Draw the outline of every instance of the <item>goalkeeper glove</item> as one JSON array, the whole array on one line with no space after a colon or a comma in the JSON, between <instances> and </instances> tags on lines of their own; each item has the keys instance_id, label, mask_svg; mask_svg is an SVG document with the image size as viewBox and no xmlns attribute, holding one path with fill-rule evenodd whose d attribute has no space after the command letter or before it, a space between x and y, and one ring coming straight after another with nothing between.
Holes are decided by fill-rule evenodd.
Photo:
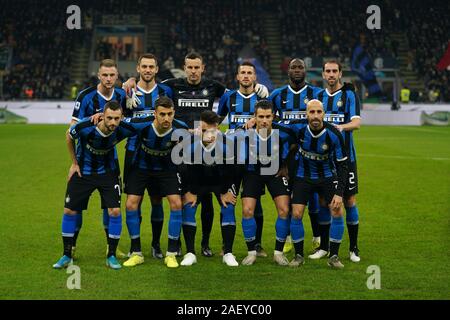
<instances>
[{"instance_id":1,"label":"goalkeeper glove","mask_svg":"<svg viewBox=\"0 0 450 320\"><path fill-rule=\"evenodd\" d=\"M254 88L255 92L258 96L259 97L264 99L268 97L269 96L269 92L267 87L265 85L257 83Z\"/></svg>"},{"instance_id":2,"label":"goalkeeper glove","mask_svg":"<svg viewBox=\"0 0 450 320\"><path fill-rule=\"evenodd\" d=\"M132 94L131 97L128 97L127 95L126 102L126 107L129 109L133 109L137 107L137 106L141 104L141 102L139 98L139 96L143 96L143 95L140 91L136 91L133 89L131 89Z\"/></svg>"}]
</instances>

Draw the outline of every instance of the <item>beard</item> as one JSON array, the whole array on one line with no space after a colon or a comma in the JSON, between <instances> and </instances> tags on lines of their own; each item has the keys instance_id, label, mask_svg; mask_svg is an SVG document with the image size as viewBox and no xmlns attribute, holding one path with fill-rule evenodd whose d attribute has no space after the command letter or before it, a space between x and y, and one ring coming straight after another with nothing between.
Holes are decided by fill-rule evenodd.
<instances>
[{"instance_id":1,"label":"beard","mask_svg":"<svg viewBox=\"0 0 450 320\"><path fill-rule=\"evenodd\" d=\"M150 76L150 78L144 78L144 76L141 76L141 80L147 83L149 83L153 81L154 77L155 76Z\"/></svg>"},{"instance_id":2,"label":"beard","mask_svg":"<svg viewBox=\"0 0 450 320\"><path fill-rule=\"evenodd\" d=\"M296 85L299 85L303 83L305 79L305 77L301 77L297 78L292 77L290 78L292 82Z\"/></svg>"}]
</instances>

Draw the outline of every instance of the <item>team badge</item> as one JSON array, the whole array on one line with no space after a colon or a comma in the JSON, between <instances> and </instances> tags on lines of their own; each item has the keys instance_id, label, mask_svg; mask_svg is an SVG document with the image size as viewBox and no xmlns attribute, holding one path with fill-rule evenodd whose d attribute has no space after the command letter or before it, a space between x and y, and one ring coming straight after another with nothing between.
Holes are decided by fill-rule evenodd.
<instances>
[{"instance_id":1,"label":"team badge","mask_svg":"<svg viewBox=\"0 0 450 320\"><path fill-rule=\"evenodd\" d=\"M325 151L328 150L328 145L327 144L323 144L321 148L323 148L321 149Z\"/></svg>"},{"instance_id":2,"label":"team badge","mask_svg":"<svg viewBox=\"0 0 450 320\"><path fill-rule=\"evenodd\" d=\"M204 89L202 92L202 93L204 96L208 96L209 93L207 89Z\"/></svg>"},{"instance_id":3,"label":"team badge","mask_svg":"<svg viewBox=\"0 0 450 320\"><path fill-rule=\"evenodd\" d=\"M306 99L305 97L304 102L306 105L309 101L309 99L307 98Z\"/></svg>"},{"instance_id":4,"label":"team badge","mask_svg":"<svg viewBox=\"0 0 450 320\"><path fill-rule=\"evenodd\" d=\"M341 101L340 99L337 103L338 108L339 107L342 107L343 105L342 99Z\"/></svg>"},{"instance_id":5,"label":"team badge","mask_svg":"<svg viewBox=\"0 0 450 320\"><path fill-rule=\"evenodd\" d=\"M70 202L70 198L68 195L65 200L66 203L69 203Z\"/></svg>"}]
</instances>

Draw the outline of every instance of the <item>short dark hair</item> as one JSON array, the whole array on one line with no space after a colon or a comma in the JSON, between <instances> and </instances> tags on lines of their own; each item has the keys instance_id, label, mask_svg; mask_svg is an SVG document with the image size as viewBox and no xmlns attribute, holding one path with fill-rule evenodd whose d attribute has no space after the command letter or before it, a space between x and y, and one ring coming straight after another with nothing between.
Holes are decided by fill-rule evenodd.
<instances>
[{"instance_id":1,"label":"short dark hair","mask_svg":"<svg viewBox=\"0 0 450 320\"><path fill-rule=\"evenodd\" d=\"M141 55L138 60L137 64L140 65L140 64L142 60L142 59L146 58L147 59L154 59L157 67L158 65L158 60L156 56L154 54L150 53L146 53L142 55Z\"/></svg>"},{"instance_id":2,"label":"short dark hair","mask_svg":"<svg viewBox=\"0 0 450 320\"><path fill-rule=\"evenodd\" d=\"M185 56L185 62L188 59L192 60L195 59L200 59L203 64L203 57L197 52L194 51L189 53Z\"/></svg>"},{"instance_id":3,"label":"short dark hair","mask_svg":"<svg viewBox=\"0 0 450 320\"><path fill-rule=\"evenodd\" d=\"M116 61L112 59L105 59L100 62L99 69L102 67L115 67L117 70L118 68Z\"/></svg>"},{"instance_id":4,"label":"short dark hair","mask_svg":"<svg viewBox=\"0 0 450 320\"><path fill-rule=\"evenodd\" d=\"M263 100L259 100L255 105L255 110L254 114L256 115L256 114L259 109L268 110L270 109L272 112L272 113L274 112L273 108L273 104L271 101L264 99Z\"/></svg>"},{"instance_id":5,"label":"short dark hair","mask_svg":"<svg viewBox=\"0 0 450 320\"><path fill-rule=\"evenodd\" d=\"M336 59L331 59L326 61L325 61L323 65L323 71L325 71L325 65L329 63L336 64L338 65L338 68L339 72L342 71L342 66L340 62Z\"/></svg>"},{"instance_id":6,"label":"short dark hair","mask_svg":"<svg viewBox=\"0 0 450 320\"><path fill-rule=\"evenodd\" d=\"M119 102L112 100L113 101L108 101L104 106L104 112L108 109L110 109L114 111L121 110L122 114L123 113L123 109Z\"/></svg>"},{"instance_id":7,"label":"short dark hair","mask_svg":"<svg viewBox=\"0 0 450 320\"><path fill-rule=\"evenodd\" d=\"M159 107L170 108L174 108L174 104L171 98L170 98L166 96L161 96L156 100L154 106L155 104L155 110Z\"/></svg>"},{"instance_id":8,"label":"short dark hair","mask_svg":"<svg viewBox=\"0 0 450 320\"><path fill-rule=\"evenodd\" d=\"M256 75L256 66L252 63L249 61L245 61L243 62L239 65L238 65L237 69L237 73L239 73L240 67L244 66L248 66L253 67L253 68L255 72Z\"/></svg>"},{"instance_id":9,"label":"short dark hair","mask_svg":"<svg viewBox=\"0 0 450 320\"><path fill-rule=\"evenodd\" d=\"M200 120L210 125L217 124L221 123L220 122L220 118L215 112L208 110L204 111L203 111L200 116Z\"/></svg>"}]
</instances>

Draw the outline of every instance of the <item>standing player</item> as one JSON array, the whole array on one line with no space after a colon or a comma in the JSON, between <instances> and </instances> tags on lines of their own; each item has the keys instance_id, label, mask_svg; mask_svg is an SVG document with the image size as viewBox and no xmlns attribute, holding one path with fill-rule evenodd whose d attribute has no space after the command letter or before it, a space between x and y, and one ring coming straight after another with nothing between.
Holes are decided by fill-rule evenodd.
<instances>
[{"instance_id":1,"label":"standing player","mask_svg":"<svg viewBox=\"0 0 450 320\"><path fill-rule=\"evenodd\" d=\"M280 265L288 265L289 262L283 253L283 248L289 229L289 222L288 218L290 194L291 194L286 177L276 175L280 166L280 162L285 159L289 151L290 144L295 142L295 137L290 130L273 122L274 116L272 103L267 100L261 100L255 106L256 130L251 129L247 134L249 138L245 148L246 158L246 168L243 179L243 190L241 195L243 215L242 220L242 227L248 250L248 255L242 262L243 265L250 265L254 264L257 258L256 245L256 223L254 217L254 213L257 199L260 198L262 191L267 186L277 209L278 217L276 224L276 241L274 255L274 261ZM275 173L271 171L275 168Z\"/></svg>"},{"instance_id":2,"label":"standing player","mask_svg":"<svg viewBox=\"0 0 450 320\"><path fill-rule=\"evenodd\" d=\"M200 114L206 110L212 110L214 101L222 96L226 90L225 86L214 80L203 77L205 66L202 56L194 51L186 55L184 62L184 70L187 78L169 79L163 82L172 89L173 97L175 104L176 118L184 122L192 129L194 128L194 122L200 120ZM202 255L210 258L213 254L209 246L209 242L210 234L212 229L214 213L211 193L204 195L200 201L202 205L201 213L202 227ZM265 86L258 84L255 87L255 92L262 98L266 98L269 92ZM134 78L130 78L124 85L128 89L136 86Z\"/></svg>"},{"instance_id":3,"label":"standing player","mask_svg":"<svg viewBox=\"0 0 450 320\"><path fill-rule=\"evenodd\" d=\"M170 268L179 267L175 256L178 250L182 219L181 181L175 165L171 160L171 152L176 143L171 138L175 129L179 128L188 129L187 125L174 119L174 104L170 98L163 96L155 101L154 121L149 124L144 123L149 119L141 118L126 119L134 127L139 131L138 138L140 142L139 147L135 153L133 164L129 173L125 191L127 195L127 225L131 239L131 254L127 264L131 266L143 263L143 259L140 240L140 223L138 210L145 190L148 189L151 196L155 195L167 197L170 207L169 232L168 248L164 262Z\"/></svg>"},{"instance_id":4,"label":"standing player","mask_svg":"<svg viewBox=\"0 0 450 320\"><path fill-rule=\"evenodd\" d=\"M274 105L279 115L282 120L293 120L306 118L306 105L311 100L317 98L317 94L323 89L312 86L305 81L306 77L306 69L305 62L301 59L295 58L290 62L288 72L289 80L289 84L274 90L269 98ZM320 244L320 235L318 221L319 210L318 195L314 193L308 201L308 209L313 235L313 239L312 241L314 250L318 248ZM292 248L288 237L284 251L289 252Z\"/></svg>"},{"instance_id":5,"label":"standing player","mask_svg":"<svg viewBox=\"0 0 450 320\"><path fill-rule=\"evenodd\" d=\"M342 85L341 81L342 77L342 68L340 63L335 60L331 60L324 63L322 76L327 83L327 88L318 94L318 99L322 102L325 109L327 121L334 124L344 137L346 152L349 158L349 166L344 195L344 204L346 212L346 218L350 244L349 249L351 262L360 262L358 245L357 245L359 221L358 211L355 197L358 192L358 183L355 148L353 141L353 130L359 129L361 124L360 111L360 101L351 84ZM319 259L325 256L328 250L328 225L320 225L324 229L321 233L322 242L321 247L316 253L310 256L311 259ZM330 215L326 208L321 208L321 212L325 212L323 216Z\"/></svg>"},{"instance_id":6,"label":"standing player","mask_svg":"<svg viewBox=\"0 0 450 320\"><path fill-rule=\"evenodd\" d=\"M229 132L244 124L255 115L255 105L260 98L255 93L254 87L256 82L256 68L251 62L244 62L238 66L236 78L239 84L239 89L227 91L220 99L218 109L218 115L222 117L222 120L228 116ZM257 256L263 257L267 257L267 254L261 245L262 241L263 221L263 211L260 198L258 198L254 214L257 227L256 232L256 246ZM239 188L240 183L238 183L237 188ZM265 190L263 190L264 195Z\"/></svg>"},{"instance_id":7,"label":"standing player","mask_svg":"<svg viewBox=\"0 0 450 320\"><path fill-rule=\"evenodd\" d=\"M213 192L217 199L221 208L221 227L224 249L223 262L229 266L238 266L236 259L232 253L232 249L236 230L235 207L237 192L237 188L234 184L236 177L234 134L224 135L219 130L220 117L212 111L205 111L201 114L199 134L191 137L191 142L184 155L187 159L182 166L184 174L182 178L185 187L183 214L183 233L185 238L187 253L180 265L189 266L197 262L195 254L195 244L196 222L195 216L198 204L197 199L203 194Z\"/></svg>"},{"instance_id":8,"label":"standing player","mask_svg":"<svg viewBox=\"0 0 450 320\"><path fill-rule=\"evenodd\" d=\"M77 96L72 116L71 126L84 118L89 117L97 113L103 112L105 104L110 101L117 101L125 112L126 102L126 94L124 90L115 86L118 76L118 68L116 62L110 59L105 59L100 62L98 73L99 82L97 86L87 88L81 91ZM82 210L86 210L88 208L79 208L76 215L77 225L74 236L73 247L74 245L73 251L75 252L77 238L82 225ZM103 221L106 237L108 238L109 230L108 232L109 218L108 210L104 209L103 212ZM119 249L117 252L119 257L126 257ZM117 166L117 174L120 175L119 166Z\"/></svg>"},{"instance_id":9,"label":"standing player","mask_svg":"<svg viewBox=\"0 0 450 320\"><path fill-rule=\"evenodd\" d=\"M121 190L120 179L117 173L118 169L117 165L115 145L127 137L135 134L135 130L129 125L121 121L123 113L121 106L115 101L110 101L104 105L104 118L96 126L88 119L81 121L74 125L67 131L66 140L72 162L69 172L64 211L62 222L62 231L64 254L53 266L56 270L66 267L72 262L72 249L76 227L76 216L80 208L86 208L92 192L98 188L101 196L102 208L106 209L109 215L108 234L107 242L108 246L106 265L114 270L122 268L115 255L121 233L122 221L120 210L120 200ZM78 140L75 148L74 140Z\"/></svg>"},{"instance_id":10,"label":"standing player","mask_svg":"<svg viewBox=\"0 0 450 320\"><path fill-rule=\"evenodd\" d=\"M288 175L295 177L293 183L292 208L291 231L296 255L289 265L298 266L304 263L303 250L303 244L304 232L302 220L305 207L311 194L317 192L319 196L321 205L329 208L332 214L330 248L330 257L328 261L328 266L336 268L344 268L338 257L339 246L343 236L344 228L342 221L343 212L342 199L347 171L347 156L345 152L343 138L339 131L332 125L324 121L325 112L322 103L315 99L309 102L307 106L307 120L297 120L289 127L296 132L298 148L295 154L297 165L296 172L292 172Z\"/></svg>"},{"instance_id":11,"label":"standing player","mask_svg":"<svg viewBox=\"0 0 450 320\"><path fill-rule=\"evenodd\" d=\"M156 76L158 72L158 62L156 56L152 54L144 54L138 60L137 67L137 71L139 75L135 96L137 100L132 108L132 117L146 117L154 115L155 101L161 96L167 96L172 98L172 90L167 86L156 82ZM150 198L152 207L151 214L152 235L151 252L154 258L162 259L163 255L160 246L160 238L163 226L164 216L162 201L162 196L154 195ZM127 184L128 174L131 168L134 155L136 150L139 146L139 141L137 135L128 139L126 147L126 151L124 165L124 173L123 178L125 187ZM143 262L142 255L140 256L134 256L124 263L124 266L133 266ZM142 222L141 208L141 203L138 209L139 218ZM127 208L127 217L129 216L128 211L135 211ZM127 103L134 100L128 99Z\"/></svg>"}]
</instances>

